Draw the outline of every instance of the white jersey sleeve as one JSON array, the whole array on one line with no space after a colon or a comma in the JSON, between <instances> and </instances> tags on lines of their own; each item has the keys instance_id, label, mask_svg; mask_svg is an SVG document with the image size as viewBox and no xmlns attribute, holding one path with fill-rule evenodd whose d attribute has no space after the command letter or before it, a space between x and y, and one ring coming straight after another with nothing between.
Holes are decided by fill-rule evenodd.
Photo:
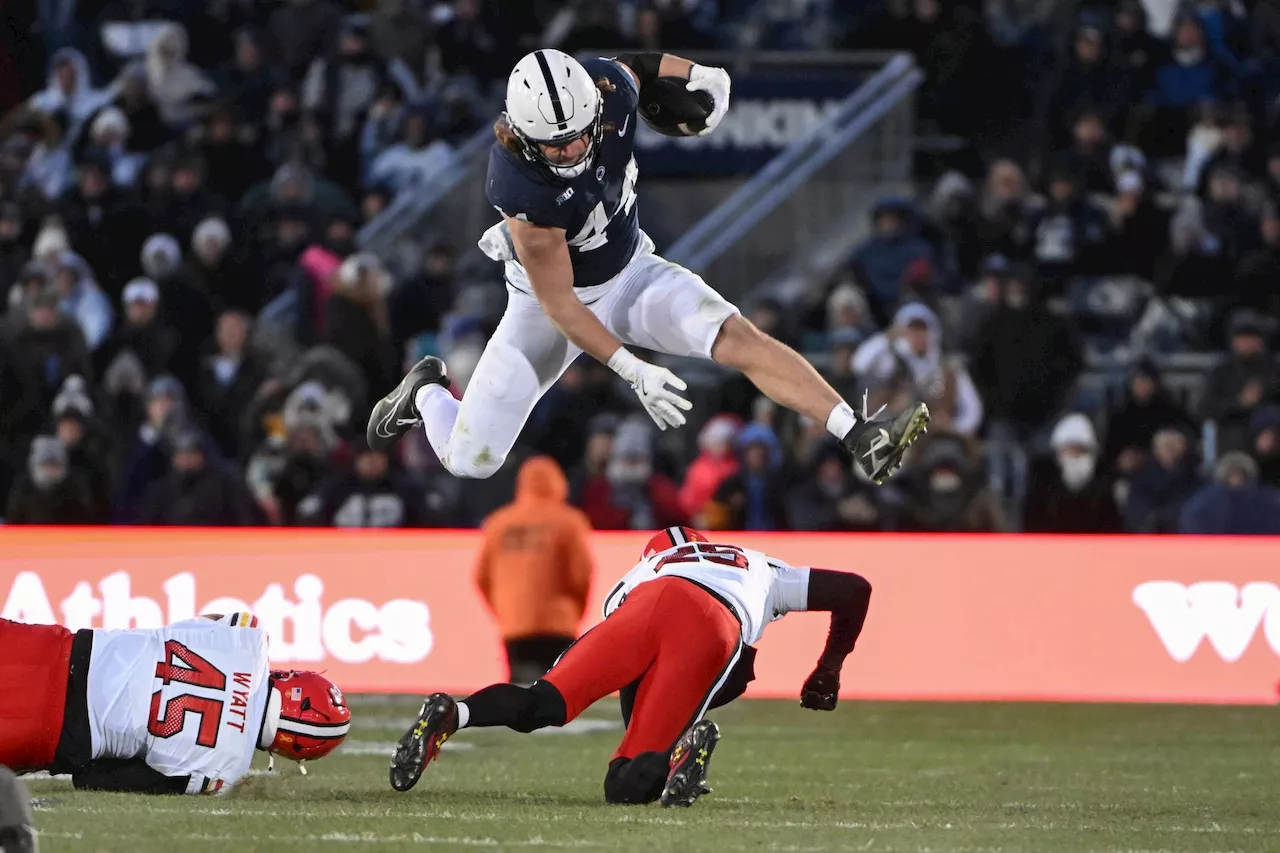
<instances>
[{"instance_id":1,"label":"white jersey sleeve","mask_svg":"<svg viewBox=\"0 0 1280 853\"><path fill-rule=\"evenodd\" d=\"M630 592L643 583L664 576L680 577L698 584L720 597L731 607L741 624L743 641L748 644L757 643L768 624L789 612L804 610L807 601L808 569L792 567L763 553L731 545L695 542L672 548L642 560L619 581L606 597L603 609L606 618L622 603Z\"/></svg>"},{"instance_id":2,"label":"white jersey sleeve","mask_svg":"<svg viewBox=\"0 0 1280 853\"><path fill-rule=\"evenodd\" d=\"M167 777L189 777L186 794L227 793L247 773L260 737L267 705L269 672L267 636L247 614L233 614L214 620L197 618L154 630L95 630L88 677L88 706L94 758L143 758L149 766Z\"/></svg>"}]
</instances>

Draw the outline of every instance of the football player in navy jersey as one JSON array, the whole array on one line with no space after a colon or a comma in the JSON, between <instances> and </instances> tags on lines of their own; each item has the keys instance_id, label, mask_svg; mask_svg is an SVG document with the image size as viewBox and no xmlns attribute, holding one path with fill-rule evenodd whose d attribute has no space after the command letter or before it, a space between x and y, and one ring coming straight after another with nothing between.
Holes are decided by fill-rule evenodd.
<instances>
[{"instance_id":1,"label":"football player in navy jersey","mask_svg":"<svg viewBox=\"0 0 1280 853\"><path fill-rule=\"evenodd\" d=\"M605 363L628 382L660 429L685 424L685 383L667 369L643 361L627 350L626 344L673 355L705 357L743 372L770 399L824 424L853 455L855 473L877 484L897 470L905 450L928 426L928 407L918 402L893 418L855 412L803 357L755 327L697 275L654 254L654 244L639 227L636 188L638 171L633 155L638 105L671 97L670 78L688 80L680 96L703 92L713 105L697 135L712 132L729 107L730 77L724 69L698 65L670 54L642 53L580 62L559 51L544 48L520 59L507 82L506 111L495 124L486 182L486 196L503 217L479 242L488 256L504 263L509 297L507 309L476 368L462 402L452 396L444 363L431 355L416 364L394 390L375 405L367 429L368 444L382 450L421 422L443 465L458 477L485 478L499 470L537 401L582 351Z\"/></svg>"}]
</instances>

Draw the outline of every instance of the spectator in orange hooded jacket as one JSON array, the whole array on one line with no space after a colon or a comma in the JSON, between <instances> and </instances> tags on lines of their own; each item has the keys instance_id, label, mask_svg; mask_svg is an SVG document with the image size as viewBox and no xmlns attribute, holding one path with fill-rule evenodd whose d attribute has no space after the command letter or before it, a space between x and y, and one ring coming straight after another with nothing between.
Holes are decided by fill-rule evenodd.
<instances>
[{"instance_id":1,"label":"spectator in orange hooded jacket","mask_svg":"<svg viewBox=\"0 0 1280 853\"><path fill-rule=\"evenodd\" d=\"M593 567L588 545L590 525L583 512L567 504L568 483L558 464L548 457L534 457L525 462L518 473L515 501L491 514L482 527L484 542L479 560L477 583L499 623L507 651L511 683L530 684L542 676L575 638L586 606Z\"/></svg>"}]
</instances>

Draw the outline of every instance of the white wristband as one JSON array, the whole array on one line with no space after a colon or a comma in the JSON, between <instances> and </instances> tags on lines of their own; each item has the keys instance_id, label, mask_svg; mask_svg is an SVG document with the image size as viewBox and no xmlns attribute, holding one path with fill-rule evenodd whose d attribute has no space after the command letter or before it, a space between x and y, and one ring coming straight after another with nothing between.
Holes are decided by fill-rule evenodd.
<instances>
[{"instance_id":1,"label":"white wristband","mask_svg":"<svg viewBox=\"0 0 1280 853\"><path fill-rule=\"evenodd\" d=\"M619 347L608 360L607 366L629 383L634 383L642 360L632 354L624 347Z\"/></svg>"}]
</instances>

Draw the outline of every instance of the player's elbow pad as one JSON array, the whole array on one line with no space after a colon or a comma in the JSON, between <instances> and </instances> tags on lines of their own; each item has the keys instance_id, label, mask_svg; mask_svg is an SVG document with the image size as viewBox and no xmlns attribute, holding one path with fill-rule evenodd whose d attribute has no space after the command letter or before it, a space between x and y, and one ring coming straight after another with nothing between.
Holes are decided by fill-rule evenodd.
<instances>
[{"instance_id":1,"label":"player's elbow pad","mask_svg":"<svg viewBox=\"0 0 1280 853\"><path fill-rule=\"evenodd\" d=\"M639 83L640 90L644 89L647 85L658 79L663 53L659 52L639 52L622 54L614 57L615 61L624 64L634 72Z\"/></svg>"},{"instance_id":2,"label":"player's elbow pad","mask_svg":"<svg viewBox=\"0 0 1280 853\"><path fill-rule=\"evenodd\" d=\"M813 611L835 612L868 607L872 589L870 582L864 577L855 573L816 569L812 569L809 576L808 597L808 610Z\"/></svg>"}]
</instances>

